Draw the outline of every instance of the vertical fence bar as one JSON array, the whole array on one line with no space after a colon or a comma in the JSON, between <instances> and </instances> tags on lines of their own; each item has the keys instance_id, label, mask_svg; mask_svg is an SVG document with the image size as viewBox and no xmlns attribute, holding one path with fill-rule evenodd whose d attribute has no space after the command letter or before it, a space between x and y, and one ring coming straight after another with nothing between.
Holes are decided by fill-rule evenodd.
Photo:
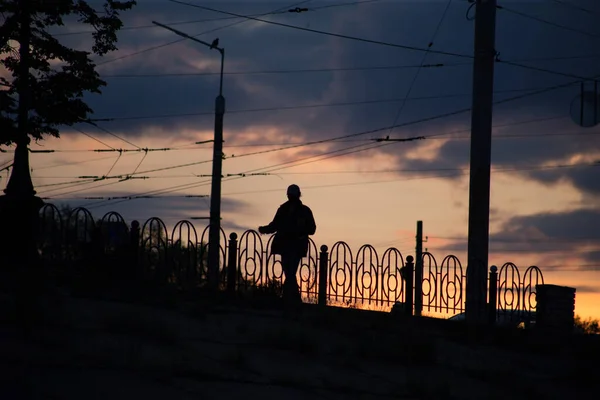
<instances>
[{"instance_id":1,"label":"vertical fence bar","mask_svg":"<svg viewBox=\"0 0 600 400\"><path fill-rule=\"evenodd\" d=\"M497 272L498 268L494 265L490 267L489 280L489 298L488 304L489 318L489 324L494 325L496 321L497 302L498 290L497 292L498 280L498 274Z\"/></svg>"},{"instance_id":2,"label":"vertical fence bar","mask_svg":"<svg viewBox=\"0 0 600 400\"><path fill-rule=\"evenodd\" d=\"M237 248L238 244L237 239L237 235L235 232L231 232L229 239L229 248L227 264L227 291L232 294L235 290L237 276Z\"/></svg>"},{"instance_id":3,"label":"vertical fence bar","mask_svg":"<svg viewBox=\"0 0 600 400\"><path fill-rule=\"evenodd\" d=\"M328 248L326 245L322 245L320 249L319 262L319 275L318 298L318 304L321 306L326 306L327 304L328 270Z\"/></svg>"},{"instance_id":4,"label":"vertical fence bar","mask_svg":"<svg viewBox=\"0 0 600 400\"><path fill-rule=\"evenodd\" d=\"M134 280L138 280L142 279L142 273L141 268L142 262L140 262L140 226L139 221L135 220L131 222L130 233L130 261L129 265L128 278Z\"/></svg>"},{"instance_id":5,"label":"vertical fence bar","mask_svg":"<svg viewBox=\"0 0 600 400\"><path fill-rule=\"evenodd\" d=\"M401 270L401 274L404 281L405 287L405 298L404 307L406 315L413 316L413 309L414 299L413 295L414 283L414 260L413 256L408 255L406 259L406 264Z\"/></svg>"},{"instance_id":6,"label":"vertical fence bar","mask_svg":"<svg viewBox=\"0 0 600 400\"><path fill-rule=\"evenodd\" d=\"M423 246L423 221L417 221L416 250L415 270L414 277L414 312L416 316L421 316L422 311L423 307L423 258L422 254Z\"/></svg>"}]
</instances>

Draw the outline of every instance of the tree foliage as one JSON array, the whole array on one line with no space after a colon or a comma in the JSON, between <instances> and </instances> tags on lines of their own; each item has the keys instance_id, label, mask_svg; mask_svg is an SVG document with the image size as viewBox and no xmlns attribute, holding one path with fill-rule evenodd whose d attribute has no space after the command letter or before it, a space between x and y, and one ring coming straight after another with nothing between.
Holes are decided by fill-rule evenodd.
<instances>
[{"instance_id":1,"label":"tree foliage","mask_svg":"<svg viewBox=\"0 0 600 400\"><path fill-rule=\"evenodd\" d=\"M586 334L600 334L600 320L589 317L586 319L584 319L578 315L575 318L575 327L578 332Z\"/></svg>"},{"instance_id":2,"label":"tree foliage","mask_svg":"<svg viewBox=\"0 0 600 400\"><path fill-rule=\"evenodd\" d=\"M35 140L43 139L44 135L59 137L59 126L70 125L87 120L93 111L83 99L84 93L101 93L101 87L107 85L95 70L96 65L90 57L94 55L102 56L116 49L117 33L123 24L119 14L133 7L137 1L126 1L104 0L102 10L95 10L88 0L2 0L0 4L0 15L4 18L0 30L0 63L11 76L0 77L0 144L8 145L16 141L20 133L17 121L19 91L28 90L28 116L27 129L29 136ZM74 19L93 28L93 40L89 50L74 49L64 45L48 31L52 28L65 25L65 19ZM29 41L28 74L25 80L20 66L22 62L19 52L20 44ZM19 82L27 82L25 90Z\"/></svg>"}]
</instances>

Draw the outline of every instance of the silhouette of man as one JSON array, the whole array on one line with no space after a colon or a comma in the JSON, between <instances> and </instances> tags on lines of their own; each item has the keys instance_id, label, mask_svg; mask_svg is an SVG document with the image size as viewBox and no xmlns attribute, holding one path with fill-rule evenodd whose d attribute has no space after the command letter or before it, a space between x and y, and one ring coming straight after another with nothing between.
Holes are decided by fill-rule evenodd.
<instances>
[{"instance_id":1,"label":"silhouette of man","mask_svg":"<svg viewBox=\"0 0 600 400\"><path fill-rule=\"evenodd\" d=\"M296 276L301 259L307 255L309 242L309 235L313 235L317 229L311 209L300 201L301 193L300 188L294 184L287 188L288 201L279 207L272 222L267 225L258 227L258 231L262 234L276 233L271 246L271 253L281 255L282 268L285 275L285 280L283 286L283 296L286 301L294 303L301 303L301 298Z\"/></svg>"}]
</instances>

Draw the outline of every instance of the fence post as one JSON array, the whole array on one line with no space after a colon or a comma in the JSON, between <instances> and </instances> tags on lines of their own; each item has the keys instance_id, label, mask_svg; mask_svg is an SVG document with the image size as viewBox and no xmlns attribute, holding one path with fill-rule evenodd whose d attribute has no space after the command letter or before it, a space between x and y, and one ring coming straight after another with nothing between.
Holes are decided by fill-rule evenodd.
<instances>
[{"instance_id":1,"label":"fence post","mask_svg":"<svg viewBox=\"0 0 600 400\"><path fill-rule=\"evenodd\" d=\"M326 306L327 304L328 272L328 248L326 245L322 245L320 249L321 250L319 258L319 275L318 298L318 304L321 306Z\"/></svg>"},{"instance_id":2,"label":"fence post","mask_svg":"<svg viewBox=\"0 0 600 400\"><path fill-rule=\"evenodd\" d=\"M417 221L416 251L415 257L414 290L414 314L421 317L423 305L423 255L422 257L423 249L423 221Z\"/></svg>"},{"instance_id":3,"label":"fence post","mask_svg":"<svg viewBox=\"0 0 600 400\"><path fill-rule=\"evenodd\" d=\"M488 300L489 323L494 325L496 321L497 301L497 288L498 276L497 272L498 268L493 264L490 269L489 276L489 292L488 296L489 302Z\"/></svg>"},{"instance_id":4,"label":"fence post","mask_svg":"<svg viewBox=\"0 0 600 400\"><path fill-rule=\"evenodd\" d=\"M229 237L229 243L227 269L227 290L229 293L233 293L236 287L237 271L237 234L234 232L232 232Z\"/></svg>"},{"instance_id":5,"label":"fence post","mask_svg":"<svg viewBox=\"0 0 600 400\"><path fill-rule=\"evenodd\" d=\"M401 270L401 274L404 281L405 287L404 291L405 295L404 308L406 314L412 317L413 313L413 300L414 278L413 280L414 272L414 260L413 256L408 255L406 259L406 264Z\"/></svg>"},{"instance_id":6,"label":"fence post","mask_svg":"<svg viewBox=\"0 0 600 400\"><path fill-rule=\"evenodd\" d=\"M136 220L131 221L130 234L130 238L129 271L133 279L138 280L142 278L141 273L141 266L142 264L139 259L140 255L139 249L140 241L140 223Z\"/></svg>"}]
</instances>

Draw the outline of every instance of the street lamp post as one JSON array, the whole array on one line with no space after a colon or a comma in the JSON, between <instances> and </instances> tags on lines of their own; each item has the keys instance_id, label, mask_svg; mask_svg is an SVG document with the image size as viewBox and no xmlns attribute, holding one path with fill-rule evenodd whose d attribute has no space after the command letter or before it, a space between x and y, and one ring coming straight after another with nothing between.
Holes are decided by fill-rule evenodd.
<instances>
[{"instance_id":1,"label":"street lamp post","mask_svg":"<svg viewBox=\"0 0 600 400\"><path fill-rule=\"evenodd\" d=\"M180 36L204 45L212 49L218 50L221 56L219 92L215 102L215 111L214 134L211 188L210 203L210 216L209 235L208 258L208 277L209 285L213 288L218 288L219 274L221 219L221 189L223 149L223 122L225 110L225 99L223 95L223 73L225 52L223 48L218 47L218 38L211 43L206 42L163 24L153 21L151 22Z\"/></svg>"}]
</instances>

